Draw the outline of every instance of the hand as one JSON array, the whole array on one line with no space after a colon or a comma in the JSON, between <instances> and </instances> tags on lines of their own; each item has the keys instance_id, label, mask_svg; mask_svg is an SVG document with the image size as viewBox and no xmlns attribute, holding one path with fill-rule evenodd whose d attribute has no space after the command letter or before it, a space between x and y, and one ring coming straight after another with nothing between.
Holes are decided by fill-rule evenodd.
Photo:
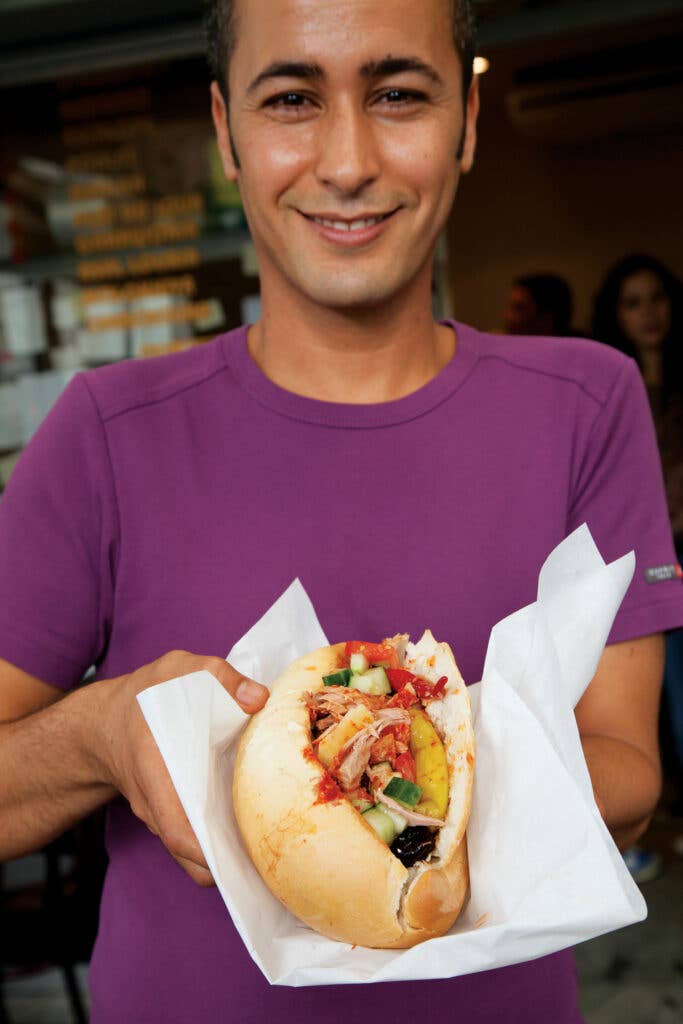
<instances>
[{"instance_id":1,"label":"hand","mask_svg":"<svg viewBox=\"0 0 683 1024\"><path fill-rule=\"evenodd\" d=\"M95 725L96 747L94 752L102 780L114 786L128 801L134 814L161 840L177 862L198 885L209 886L214 883L199 844L186 816L158 748L136 698L138 693L152 685L202 670L208 670L247 713L254 713L264 705L269 694L266 688L241 675L221 658L201 656L175 650L130 674L101 683L102 703Z\"/></svg>"}]
</instances>

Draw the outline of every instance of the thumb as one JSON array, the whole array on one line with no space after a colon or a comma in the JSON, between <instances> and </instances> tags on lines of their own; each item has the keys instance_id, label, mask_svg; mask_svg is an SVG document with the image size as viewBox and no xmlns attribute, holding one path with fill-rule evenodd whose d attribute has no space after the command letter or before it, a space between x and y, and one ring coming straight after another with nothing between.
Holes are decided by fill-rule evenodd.
<instances>
[{"instance_id":1,"label":"thumb","mask_svg":"<svg viewBox=\"0 0 683 1024\"><path fill-rule=\"evenodd\" d=\"M264 706L269 696L269 692L267 688L245 676L241 676L235 692L235 699L248 713L252 713L258 710Z\"/></svg>"},{"instance_id":2,"label":"thumb","mask_svg":"<svg viewBox=\"0 0 683 1024\"><path fill-rule=\"evenodd\" d=\"M211 659L210 671L244 710L250 714L260 710L265 704L269 695L269 691L266 687L243 675L221 658Z\"/></svg>"}]
</instances>

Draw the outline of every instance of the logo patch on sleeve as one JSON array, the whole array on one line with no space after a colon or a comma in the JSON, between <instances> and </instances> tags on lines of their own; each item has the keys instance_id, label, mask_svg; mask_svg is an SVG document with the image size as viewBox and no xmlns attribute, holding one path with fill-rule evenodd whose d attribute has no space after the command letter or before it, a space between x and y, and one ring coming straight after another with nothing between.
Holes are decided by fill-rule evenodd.
<instances>
[{"instance_id":1,"label":"logo patch on sleeve","mask_svg":"<svg viewBox=\"0 0 683 1024\"><path fill-rule=\"evenodd\" d=\"M683 580L683 569L679 563L674 563L646 569L644 575L648 584L653 584L676 579Z\"/></svg>"}]
</instances>

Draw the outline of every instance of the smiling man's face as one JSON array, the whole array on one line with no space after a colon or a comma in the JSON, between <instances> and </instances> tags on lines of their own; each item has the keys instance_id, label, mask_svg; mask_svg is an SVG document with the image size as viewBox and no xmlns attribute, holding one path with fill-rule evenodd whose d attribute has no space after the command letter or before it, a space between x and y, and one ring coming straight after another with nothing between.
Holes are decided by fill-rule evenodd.
<instances>
[{"instance_id":1,"label":"smiling man's face","mask_svg":"<svg viewBox=\"0 0 683 1024\"><path fill-rule=\"evenodd\" d=\"M245 209L258 255L263 292L345 310L380 307L417 280L429 284L433 246L448 216L460 174L471 166L475 146L476 97L463 110L461 66L452 39L450 4L445 0L281 0L242 0L237 7L237 43L229 68L230 126L241 167L234 167L228 137L225 108L217 86L213 85L213 111L226 173L239 181Z\"/></svg>"}]
</instances>

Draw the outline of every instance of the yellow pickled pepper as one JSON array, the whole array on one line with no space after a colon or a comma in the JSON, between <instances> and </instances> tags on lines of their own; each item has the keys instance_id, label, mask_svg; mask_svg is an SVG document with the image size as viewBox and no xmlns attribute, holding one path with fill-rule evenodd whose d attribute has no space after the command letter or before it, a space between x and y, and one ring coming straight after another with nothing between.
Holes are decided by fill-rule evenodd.
<instances>
[{"instance_id":1,"label":"yellow pickled pepper","mask_svg":"<svg viewBox=\"0 0 683 1024\"><path fill-rule=\"evenodd\" d=\"M409 712L411 717L410 750L416 764L416 783L423 790L420 801L415 808L417 812L443 820L446 813L448 802L448 767L444 746L433 725L425 713L418 708L410 708Z\"/></svg>"}]
</instances>

